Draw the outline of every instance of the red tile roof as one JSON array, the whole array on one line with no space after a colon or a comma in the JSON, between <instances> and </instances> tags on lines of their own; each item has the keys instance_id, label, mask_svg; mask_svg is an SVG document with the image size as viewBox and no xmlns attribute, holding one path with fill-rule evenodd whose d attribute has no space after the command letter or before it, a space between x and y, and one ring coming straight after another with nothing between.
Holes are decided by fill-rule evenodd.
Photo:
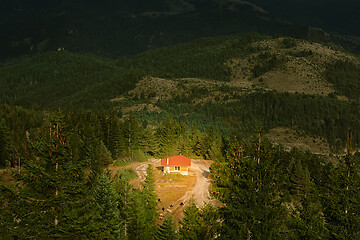
<instances>
[{"instance_id":1,"label":"red tile roof","mask_svg":"<svg viewBox=\"0 0 360 240\"><path fill-rule=\"evenodd\" d=\"M176 156L169 157L167 158L161 159L161 166L191 166L191 159L188 158L182 155L178 155ZM168 162L167 160L168 158Z\"/></svg>"}]
</instances>

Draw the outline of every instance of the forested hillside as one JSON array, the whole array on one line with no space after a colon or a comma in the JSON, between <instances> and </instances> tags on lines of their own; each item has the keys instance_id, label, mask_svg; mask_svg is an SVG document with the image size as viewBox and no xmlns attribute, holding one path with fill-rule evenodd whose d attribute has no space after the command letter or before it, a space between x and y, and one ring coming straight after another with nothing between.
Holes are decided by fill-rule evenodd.
<instances>
[{"instance_id":1,"label":"forested hillside","mask_svg":"<svg viewBox=\"0 0 360 240\"><path fill-rule=\"evenodd\" d=\"M130 58L121 58L114 60L99 58L93 55L76 54L63 51L45 53L4 65L0 70L1 98L4 103L53 109L59 106L65 109L80 110L95 110L108 109L123 117L133 114L149 125L155 125L169 117L201 129L206 129L211 126L223 133L237 132L240 136L246 136L261 128L267 131L272 128L281 126L301 130L313 136L321 136L327 139L334 151L342 150L346 143L346 132L350 127L354 133L354 143L359 144L359 97L360 88L358 74L360 63L358 56L349 54L330 46L287 38L272 38L256 34L247 34L195 40L189 43L148 51Z\"/></svg>"},{"instance_id":2,"label":"forested hillside","mask_svg":"<svg viewBox=\"0 0 360 240\"><path fill-rule=\"evenodd\" d=\"M144 0L120 1L108 0L98 1L80 0L76 1L64 0L41 1L37 0L3 0L0 4L0 13L2 17L0 24L0 61L25 55L32 55L64 48L71 52L96 54L98 56L116 58L120 56L130 56L147 50L190 41L202 37L212 37L231 34L255 32L277 36L287 36L313 40L330 42L341 45L345 48L356 52L360 52L357 26L359 22L358 11L359 6L354 0L340 1L333 1L328 4L324 0L315 4L311 1L299 1L291 2L280 0L267 1L203 0ZM324 27L329 34L311 27ZM305 13L309 16L305 19L298 16ZM354 36L339 36L331 32ZM260 5L249 4L249 2Z\"/></svg>"},{"instance_id":3,"label":"forested hillside","mask_svg":"<svg viewBox=\"0 0 360 240\"><path fill-rule=\"evenodd\" d=\"M289 152L263 139L261 135L240 141L233 137L225 137L210 129L206 132L201 132L193 128L170 119L160 124L153 136L150 127L143 128L133 116L123 122L113 115L104 113L66 113L55 111L49 115L43 114L43 126L27 126L25 122L19 124L30 128L15 146L11 138L1 139L1 157L5 156L15 165L23 164L13 170L12 181L0 185L1 214L0 235L6 239L51 238L74 239L167 239L171 237L177 239L246 239L250 237L256 239L311 239L315 238L338 239L356 239L360 234L358 213L359 209L359 153L352 154L350 131L347 155L339 158L335 165L329 162L326 157L300 152L295 149ZM146 180L140 189L133 188L129 183L129 174L122 172L112 178L105 170L107 165L115 159L122 161L142 160L143 155L166 156L180 151L190 156L217 159L211 167L210 177L212 184L211 195L222 203L217 207L206 205L200 209L190 200L178 228L169 213L161 224L155 225L160 210L156 210L157 200L154 188L153 167L148 167ZM2 121L1 136L12 136ZM13 117L23 114L23 109L13 109ZM39 116L42 112L32 112Z\"/></svg>"},{"instance_id":4,"label":"forested hillside","mask_svg":"<svg viewBox=\"0 0 360 240\"><path fill-rule=\"evenodd\" d=\"M219 37L198 39L188 43L147 51L128 58L108 59L89 54L72 53L64 50L42 53L4 63L0 69L0 151L1 182L0 189L0 235L7 239L230 239L359 239L360 176L358 147L360 140L359 57L336 46L283 37L278 38L254 34L240 34ZM173 156L181 153L193 159L214 160L209 173L201 173L211 181L210 196L218 200L218 206L208 205L198 209L194 201L186 202L184 217L177 224L169 213L161 219L155 188L154 168L150 166L147 171L146 179L138 188L131 185L130 180L136 174L129 169L120 171L114 176L107 169L110 164L121 166L134 162ZM283 148L281 143L272 143L264 137L270 130L279 127L328 143L330 150L321 154Z\"/></svg>"},{"instance_id":5,"label":"forested hillside","mask_svg":"<svg viewBox=\"0 0 360 240\"><path fill-rule=\"evenodd\" d=\"M359 36L360 34L359 30L355 26L360 23L359 15L355 12L360 8L360 3L355 0L351 0L341 1L337 0L331 1L319 0L315 2L310 0L295 0L291 1L281 0L273 0L269 1L265 0L249 0L249 2L254 3L277 16L291 21L295 23L299 23L308 24L316 27L320 27L329 32L334 32L345 35L354 35Z\"/></svg>"}]
</instances>

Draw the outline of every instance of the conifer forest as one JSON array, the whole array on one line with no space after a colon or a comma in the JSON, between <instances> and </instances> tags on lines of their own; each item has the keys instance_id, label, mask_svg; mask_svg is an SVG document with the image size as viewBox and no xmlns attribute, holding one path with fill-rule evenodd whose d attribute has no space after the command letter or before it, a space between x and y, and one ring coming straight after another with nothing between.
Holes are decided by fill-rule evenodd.
<instances>
[{"instance_id":1,"label":"conifer forest","mask_svg":"<svg viewBox=\"0 0 360 240\"><path fill-rule=\"evenodd\" d=\"M185 240L310 240L319 239L342 240L360 240L360 40L358 28L360 5L354 1L316 1L250 0L246 1L224 0L194 0L72 1L64 0L44 1L4 0L0 5L0 169L0 240L44 239ZM183 163L169 165L169 158L183 156L191 162L190 166Z\"/></svg>"}]
</instances>

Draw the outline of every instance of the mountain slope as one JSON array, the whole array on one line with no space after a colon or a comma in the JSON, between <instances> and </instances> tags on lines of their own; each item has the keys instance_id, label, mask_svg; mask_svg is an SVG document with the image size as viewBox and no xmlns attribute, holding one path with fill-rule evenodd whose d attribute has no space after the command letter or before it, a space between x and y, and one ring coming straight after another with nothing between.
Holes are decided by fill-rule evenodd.
<instances>
[{"instance_id":1,"label":"mountain slope","mask_svg":"<svg viewBox=\"0 0 360 240\"><path fill-rule=\"evenodd\" d=\"M289 22L273 18L271 14L245 1L193 0L152 0L116 1L112 0L100 1L61 1L57 0L47 1L22 0L16 1L5 0L0 3L2 18L0 22L0 42L1 60L26 55L32 55L40 52L51 51L64 48L69 51L93 53L99 56L108 57L130 56L146 50L190 41L202 37L207 37L248 32L257 32L274 35L287 35L306 38L313 35L307 26L295 25ZM325 39L321 34L321 40L333 41L333 39Z\"/></svg>"},{"instance_id":2,"label":"mountain slope","mask_svg":"<svg viewBox=\"0 0 360 240\"><path fill-rule=\"evenodd\" d=\"M129 74L127 70L115 61L99 58L92 55L74 54L64 51L50 52L25 59L16 63L4 66L0 70L1 75L0 79L0 83L2 87L0 91L0 97L3 101L7 101L15 103L23 103L37 104L46 107L55 107L59 105L75 106L86 105L88 108L97 103L106 96L115 96L122 93L130 89L134 82L131 75L136 78L134 74ZM82 101L82 96L86 96L86 100ZM76 103L81 101L82 104Z\"/></svg>"},{"instance_id":3,"label":"mountain slope","mask_svg":"<svg viewBox=\"0 0 360 240\"><path fill-rule=\"evenodd\" d=\"M284 127L303 132L326 139L333 149L340 149L345 145L348 128L353 130L355 143L360 143L359 103L360 89L360 62L357 56L332 47L306 41L287 38L272 38L255 34L245 34L195 40L189 43L148 51L128 59L122 58L116 60L102 59L91 55L75 54L64 51L45 53L0 67L0 80L2 87L0 101L17 104L36 104L46 108L68 107L76 110L83 109L109 109L124 117L133 114L146 123L152 125L169 117L194 125L201 129L213 127L223 132L245 135L262 128L266 131L276 127Z\"/></svg>"},{"instance_id":4,"label":"mountain slope","mask_svg":"<svg viewBox=\"0 0 360 240\"><path fill-rule=\"evenodd\" d=\"M334 0L330 1L326 0L319 0L315 1L309 0L248 0L248 1L257 5L272 13L273 15L283 19L286 19L292 22L300 24L307 24L316 27L324 28L328 32L335 32L339 34L360 36L360 29L357 27L360 23L360 18L359 14L360 8L360 2L356 0Z\"/></svg>"},{"instance_id":5,"label":"mountain slope","mask_svg":"<svg viewBox=\"0 0 360 240\"><path fill-rule=\"evenodd\" d=\"M137 96L159 95L160 85L166 87L165 81L173 81L165 91L174 91L170 95L172 100L184 91L183 87L192 82L200 88L209 92L213 91L212 86L236 88L249 92L258 89L326 96L330 94L337 95L342 98L358 99L360 90L359 78L360 62L359 57L328 46L301 40L286 38L271 38L255 34L245 34L195 40L189 43L144 52L129 59L121 58L114 60L99 58L93 55L75 54L64 51L50 52L10 63L0 68L2 89L0 93L0 100L20 102L24 101L45 106L67 105L82 106L76 103L80 98L84 102L106 102L121 95L134 88L136 83L141 79L152 77L165 79L159 84L155 81L152 85L142 80L141 90L132 90ZM199 83L207 80L211 82L203 84ZM184 81L180 79L189 79Z\"/></svg>"}]
</instances>

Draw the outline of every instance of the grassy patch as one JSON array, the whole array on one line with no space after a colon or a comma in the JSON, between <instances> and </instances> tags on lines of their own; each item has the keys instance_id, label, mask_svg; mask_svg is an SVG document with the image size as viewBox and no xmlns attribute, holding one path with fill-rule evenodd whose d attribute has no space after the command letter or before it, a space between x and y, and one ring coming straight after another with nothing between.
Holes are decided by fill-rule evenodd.
<instances>
[{"instance_id":1,"label":"grassy patch","mask_svg":"<svg viewBox=\"0 0 360 240\"><path fill-rule=\"evenodd\" d=\"M165 176L165 180L169 181L170 182L177 182L182 180L186 177L185 176L179 173L170 173L163 175Z\"/></svg>"},{"instance_id":2,"label":"grassy patch","mask_svg":"<svg viewBox=\"0 0 360 240\"><path fill-rule=\"evenodd\" d=\"M114 164L116 166L123 167L124 166L128 166L129 164L129 162L128 161L120 160L116 160Z\"/></svg>"},{"instance_id":3,"label":"grassy patch","mask_svg":"<svg viewBox=\"0 0 360 240\"><path fill-rule=\"evenodd\" d=\"M132 169L119 169L117 172L121 177L126 179L129 180L136 178L137 178L137 176L136 172Z\"/></svg>"}]
</instances>

